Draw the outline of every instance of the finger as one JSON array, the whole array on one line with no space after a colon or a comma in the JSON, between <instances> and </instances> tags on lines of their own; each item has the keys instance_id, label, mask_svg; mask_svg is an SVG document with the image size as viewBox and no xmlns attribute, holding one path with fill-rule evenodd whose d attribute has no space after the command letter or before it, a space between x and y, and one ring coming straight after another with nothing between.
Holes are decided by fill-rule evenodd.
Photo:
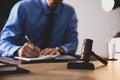
<instances>
[{"instance_id":1,"label":"finger","mask_svg":"<svg viewBox=\"0 0 120 80\"><path fill-rule=\"evenodd\" d=\"M33 51L34 47L33 49L34 46L28 43L26 43L23 47L23 52L27 53L26 56L31 57L35 57L39 56L39 53L36 52L36 49L34 50Z\"/></svg>"},{"instance_id":2,"label":"finger","mask_svg":"<svg viewBox=\"0 0 120 80\"><path fill-rule=\"evenodd\" d=\"M40 54L41 49L35 46L34 48L34 52L38 54L39 56Z\"/></svg>"},{"instance_id":3,"label":"finger","mask_svg":"<svg viewBox=\"0 0 120 80\"><path fill-rule=\"evenodd\" d=\"M39 55L39 53L37 53L31 49L27 49L26 52L32 57L38 57Z\"/></svg>"},{"instance_id":4,"label":"finger","mask_svg":"<svg viewBox=\"0 0 120 80\"><path fill-rule=\"evenodd\" d=\"M43 51L42 55L49 55L50 52L51 54L52 49L51 48L47 48Z\"/></svg>"},{"instance_id":5,"label":"finger","mask_svg":"<svg viewBox=\"0 0 120 80\"><path fill-rule=\"evenodd\" d=\"M29 53L25 50L27 50L27 43L25 43L18 51L18 55L22 57L22 55L23 57L25 53Z\"/></svg>"},{"instance_id":6,"label":"finger","mask_svg":"<svg viewBox=\"0 0 120 80\"><path fill-rule=\"evenodd\" d=\"M62 55L61 54L60 52L57 52L53 55L58 56Z\"/></svg>"},{"instance_id":7,"label":"finger","mask_svg":"<svg viewBox=\"0 0 120 80\"><path fill-rule=\"evenodd\" d=\"M53 49L52 51L47 54L50 55L55 55L56 53L55 49L54 51Z\"/></svg>"},{"instance_id":8,"label":"finger","mask_svg":"<svg viewBox=\"0 0 120 80\"><path fill-rule=\"evenodd\" d=\"M24 52L25 56L30 57L36 57L36 55L32 49L30 47L26 46L23 51L23 54Z\"/></svg>"},{"instance_id":9,"label":"finger","mask_svg":"<svg viewBox=\"0 0 120 80\"><path fill-rule=\"evenodd\" d=\"M48 50L48 48L43 49L40 53L40 55L43 55L46 50Z\"/></svg>"},{"instance_id":10,"label":"finger","mask_svg":"<svg viewBox=\"0 0 120 80\"><path fill-rule=\"evenodd\" d=\"M22 54L22 57L28 57L28 58L32 57L29 53L25 52Z\"/></svg>"},{"instance_id":11,"label":"finger","mask_svg":"<svg viewBox=\"0 0 120 80\"><path fill-rule=\"evenodd\" d=\"M40 48L37 47L32 44L28 44L29 48L30 49L26 49L30 51L27 52L32 53L31 55L34 57L38 57L40 54Z\"/></svg>"}]
</instances>

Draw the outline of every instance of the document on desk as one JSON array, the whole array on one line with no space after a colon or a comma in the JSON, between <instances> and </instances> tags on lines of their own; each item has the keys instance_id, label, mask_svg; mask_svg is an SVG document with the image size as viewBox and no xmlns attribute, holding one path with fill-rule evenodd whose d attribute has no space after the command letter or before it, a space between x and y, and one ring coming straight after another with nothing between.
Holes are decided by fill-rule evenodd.
<instances>
[{"instance_id":1,"label":"document on desk","mask_svg":"<svg viewBox=\"0 0 120 80\"><path fill-rule=\"evenodd\" d=\"M26 61L30 61L43 60L72 60L77 59L73 56L65 55L57 56L51 55L47 55L45 56L40 56L35 58L31 58L19 57L16 56L15 59L18 59Z\"/></svg>"},{"instance_id":2,"label":"document on desk","mask_svg":"<svg viewBox=\"0 0 120 80\"><path fill-rule=\"evenodd\" d=\"M42 60L43 60L47 59L45 60L50 59L54 59L56 57L52 55L47 55L45 56L40 56L35 58L31 58L19 57L15 56L17 57L14 58L22 60L29 61Z\"/></svg>"}]
</instances>

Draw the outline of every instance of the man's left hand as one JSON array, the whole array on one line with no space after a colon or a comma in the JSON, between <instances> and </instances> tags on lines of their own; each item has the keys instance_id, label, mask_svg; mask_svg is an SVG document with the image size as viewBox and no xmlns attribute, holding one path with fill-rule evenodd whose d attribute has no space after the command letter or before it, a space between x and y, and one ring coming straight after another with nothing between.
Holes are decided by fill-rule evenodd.
<instances>
[{"instance_id":1,"label":"man's left hand","mask_svg":"<svg viewBox=\"0 0 120 80\"><path fill-rule=\"evenodd\" d=\"M60 56L62 54L55 48L46 48L40 52L40 55L45 55L43 56L47 55L51 55Z\"/></svg>"}]
</instances>

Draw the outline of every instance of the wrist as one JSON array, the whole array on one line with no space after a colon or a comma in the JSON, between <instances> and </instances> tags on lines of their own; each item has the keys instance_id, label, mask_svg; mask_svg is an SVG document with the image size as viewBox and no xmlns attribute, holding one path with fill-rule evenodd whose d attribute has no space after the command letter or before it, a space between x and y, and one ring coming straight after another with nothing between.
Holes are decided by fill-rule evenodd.
<instances>
[{"instance_id":1,"label":"wrist","mask_svg":"<svg viewBox=\"0 0 120 80\"><path fill-rule=\"evenodd\" d=\"M56 47L56 49L61 53L59 54L63 55L65 51L64 49L60 47Z\"/></svg>"}]
</instances>

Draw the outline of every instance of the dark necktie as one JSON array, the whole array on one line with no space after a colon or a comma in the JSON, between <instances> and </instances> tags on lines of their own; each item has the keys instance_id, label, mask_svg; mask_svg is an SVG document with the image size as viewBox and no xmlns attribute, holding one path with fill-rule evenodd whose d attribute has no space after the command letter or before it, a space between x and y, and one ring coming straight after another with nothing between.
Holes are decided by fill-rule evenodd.
<instances>
[{"instance_id":1,"label":"dark necktie","mask_svg":"<svg viewBox=\"0 0 120 80\"><path fill-rule=\"evenodd\" d=\"M49 13L47 16L47 22L45 28L43 32L43 35L45 35L45 37L43 42L41 46L41 49L43 49L47 47L50 41L52 32L53 30L54 22L54 18L55 14L53 13Z\"/></svg>"}]
</instances>

